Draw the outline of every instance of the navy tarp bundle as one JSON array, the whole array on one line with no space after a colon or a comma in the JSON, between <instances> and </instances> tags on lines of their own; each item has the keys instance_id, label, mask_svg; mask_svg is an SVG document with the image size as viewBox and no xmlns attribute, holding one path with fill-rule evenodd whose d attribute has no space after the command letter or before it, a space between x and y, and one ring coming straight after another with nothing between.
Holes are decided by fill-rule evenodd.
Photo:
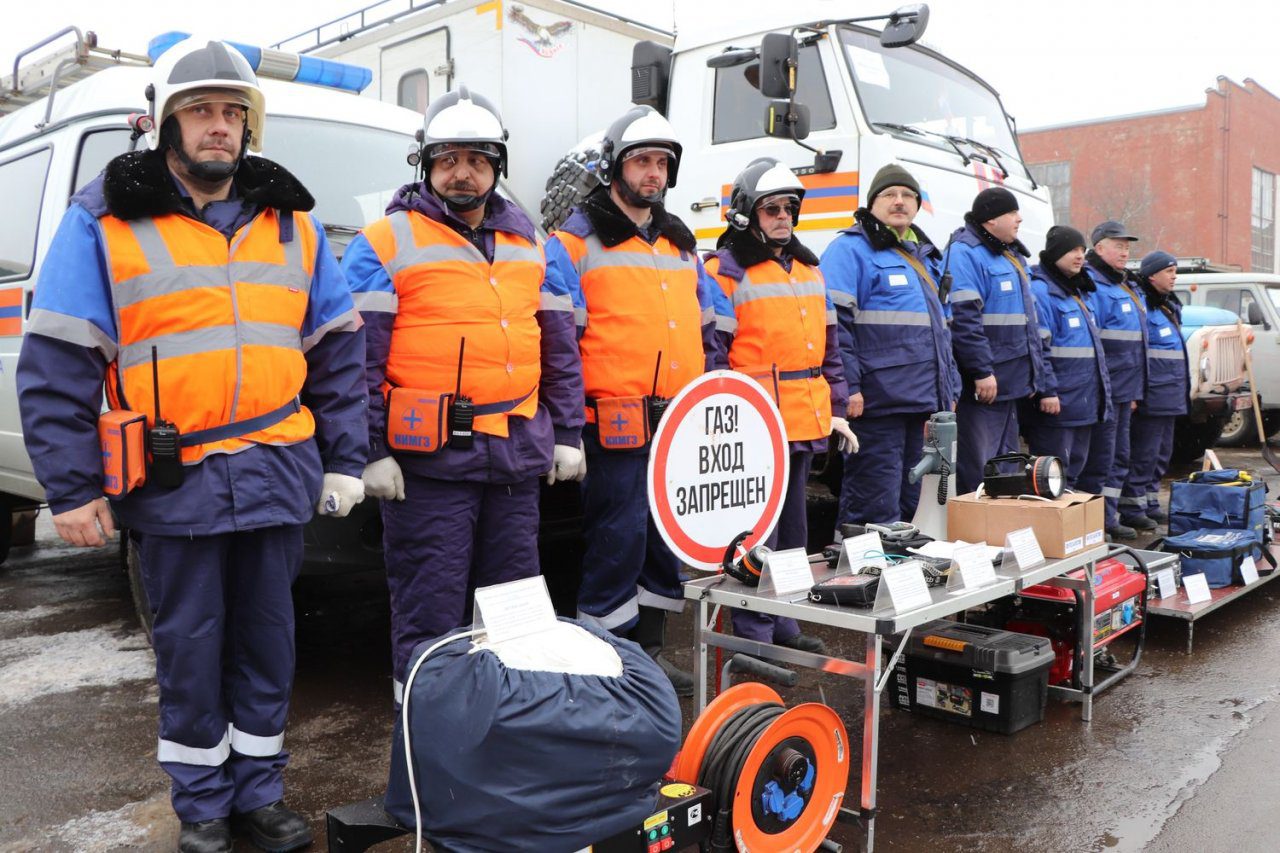
<instances>
[{"instance_id":1,"label":"navy tarp bundle","mask_svg":"<svg viewBox=\"0 0 1280 853\"><path fill-rule=\"evenodd\" d=\"M1250 531L1230 529L1199 529L1181 535L1165 538L1162 550L1179 553L1182 577L1199 573L1204 574L1209 587L1220 588L1244 582L1240 574L1240 564L1255 549L1255 539Z\"/></svg>"},{"instance_id":2,"label":"navy tarp bundle","mask_svg":"<svg viewBox=\"0 0 1280 853\"><path fill-rule=\"evenodd\" d=\"M1229 529L1251 531L1260 547L1266 541L1265 484L1234 468L1194 473L1189 479L1172 482L1169 517L1169 535L1173 536L1200 529ZM1255 551L1255 558L1261 551Z\"/></svg>"},{"instance_id":3,"label":"navy tarp bundle","mask_svg":"<svg viewBox=\"0 0 1280 853\"><path fill-rule=\"evenodd\" d=\"M445 644L420 667L407 693L414 775L420 801L424 836L440 851L573 851L642 823L652 813L658 784L675 756L681 737L680 706L668 679L641 647L590 626L575 623L612 645L624 665L620 678L508 669L492 650L472 653L469 639ZM402 733L397 715L385 809L404 826L414 826L413 803L404 762ZM414 650L414 662L429 646L426 642Z\"/></svg>"}]
</instances>

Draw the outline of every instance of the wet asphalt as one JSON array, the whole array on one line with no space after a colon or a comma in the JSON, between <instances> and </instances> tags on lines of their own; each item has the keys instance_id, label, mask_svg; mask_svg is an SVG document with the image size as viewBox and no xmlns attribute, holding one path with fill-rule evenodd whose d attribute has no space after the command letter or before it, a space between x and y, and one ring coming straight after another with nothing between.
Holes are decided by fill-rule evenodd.
<instances>
[{"instance_id":1,"label":"wet asphalt","mask_svg":"<svg viewBox=\"0 0 1280 853\"><path fill-rule=\"evenodd\" d=\"M1280 849L1280 821L1274 817L1280 782L1274 770L1280 736L1280 618L1280 585L1268 585L1196 623L1194 653L1187 655L1185 622L1153 617L1138 672L1095 698L1092 723L1081 723L1079 705L1050 699L1042 722L1010 736L982 732L882 706L876 849L906 851L1268 851ZM0 851L175 850L178 826L168 804L168 781L155 762L156 706L152 654L135 615L116 547L84 551L59 545L46 513L41 514L35 546L15 547L0 571ZM391 685L385 588L375 573L303 578L296 587L298 667L288 733L287 802L310 819L322 850L326 809L380 793L385 783L391 724ZM841 713L857 750L863 711L861 682L808 672L795 688L779 689L788 702L825 701ZM1254 449L1221 452L1224 465L1250 467L1264 474L1273 497L1280 481ZM691 665L692 613L673 621L670 656L684 666ZM817 632L837 651L858 658L863 637L826 629ZM860 831L838 825L831 838L856 851ZM856 805L860 782L855 759L846 801ZM410 850L413 844L399 840L373 849ZM693 722L692 703L684 702L685 724Z\"/></svg>"}]
</instances>

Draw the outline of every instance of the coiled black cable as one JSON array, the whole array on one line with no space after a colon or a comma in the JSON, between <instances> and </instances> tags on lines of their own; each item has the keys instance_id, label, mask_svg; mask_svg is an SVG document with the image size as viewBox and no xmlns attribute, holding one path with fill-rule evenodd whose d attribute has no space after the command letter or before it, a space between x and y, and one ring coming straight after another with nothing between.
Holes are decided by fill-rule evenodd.
<instances>
[{"instance_id":1,"label":"coiled black cable","mask_svg":"<svg viewBox=\"0 0 1280 853\"><path fill-rule=\"evenodd\" d=\"M700 768L697 784L712 791L715 798L714 822L711 838L704 850L715 851L733 851L731 806L747 756L770 724L784 713L786 707L779 703L761 703L740 709L732 715L716 733L705 755Z\"/></svg>"}]
</instances>

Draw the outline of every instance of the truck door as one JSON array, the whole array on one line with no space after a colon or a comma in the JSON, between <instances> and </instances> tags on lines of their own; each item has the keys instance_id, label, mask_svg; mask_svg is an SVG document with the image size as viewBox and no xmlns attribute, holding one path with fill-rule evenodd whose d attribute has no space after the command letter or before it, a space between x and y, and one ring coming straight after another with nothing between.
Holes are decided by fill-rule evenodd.
<instances>
[{"instance_id":1,"label":"truck door","mask_svg":"<svg viewBox=\"0 0 1280 853\"><path fill-rule=\"evenodd\" d=\"M800 48L797 101L809 107L811 117L810 134L805 143L823 150L840 149L844 152L835 172L821 175L802 175L815 162L813 153L790 141L765 136L764 119L767 101L757 89L759 62L721 68L706 68L706 57L719 52L723 45L678 58L673 80L679 81L673 90L670 117L676 129L697 128L697 138L685 137L685 161L677 188L672 191L669 209L690 224L702 248L711 249L724 229L730 186L736 174L754 159L765 156L774 157L800 174L807 190L798 231L799 238L819 254L836 230L852 225L852 213L857 204L858 136L847 131L854 126L849 104L841 99L842 86L827 70L835 58L826 42ZM704 92L684 85L695 76L704 80Z\"/></svg>"},{"instance_id":2,"label":"truck door","mask_svg":"<svg viewBox=\"0 0 1280 853\"><path fill-rule=\"evenodd\" d=\"M379 56L379 99L423 113L430 100L450 89L452 71L448 27L442 27L431 31L415 35L383 46Z\"/></svg>"}]
</instances>

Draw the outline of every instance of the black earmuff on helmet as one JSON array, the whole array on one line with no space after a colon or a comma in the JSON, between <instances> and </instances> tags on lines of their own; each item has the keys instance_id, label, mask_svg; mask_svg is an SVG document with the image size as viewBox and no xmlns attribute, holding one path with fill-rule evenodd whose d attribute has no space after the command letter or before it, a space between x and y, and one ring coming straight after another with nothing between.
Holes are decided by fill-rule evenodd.
<instances>
[{"instance_id":1,"label":"black earmuff on helmet","mask_svg":"<svg viewBox=\"0 0 1280 853\"><path fill-rule=\"evenodd\" d=\"M760 582L766 556L773 552L768 546L758 545L746 550L739 558L736 553L744 541L752 535L754 531L748 530L737 535L727 547L722 562L722 568L724 573L746 585L756 587Z\"/></svg>"}]
</instances>

